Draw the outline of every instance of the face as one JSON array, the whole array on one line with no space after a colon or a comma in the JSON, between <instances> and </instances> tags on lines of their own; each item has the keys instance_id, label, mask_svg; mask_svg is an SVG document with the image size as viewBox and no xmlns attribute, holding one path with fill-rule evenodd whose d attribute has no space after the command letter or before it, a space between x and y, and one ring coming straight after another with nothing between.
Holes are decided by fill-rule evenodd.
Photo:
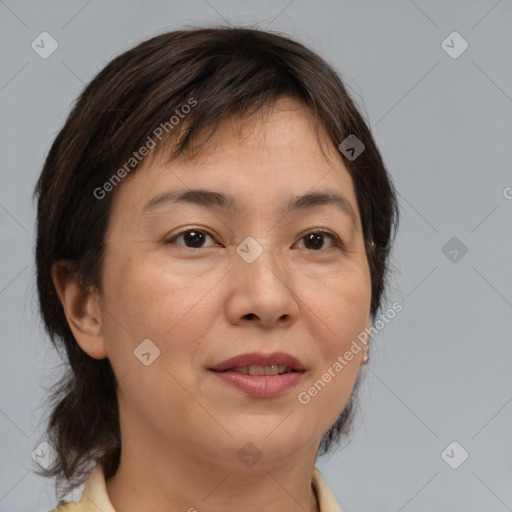
<instances>
[{"instance_id":1,"label":"face","mask_svg":"<svg viewBox=\"0 0 512 512\"><path fill-rule=\"evenodd\" d=\"M165 448L185 450L198 457L233 466L240 463L235 454L251 441L262 452L261 467L312 450L315 454L322 436L341 413L350 397L361 363L362 350L340 369L336 364L370 322L371 283L353 182L334 145L328 148L328 160L323 156L306 108L282 99L267 117L255 117L240 128L237 121L225 121L195 160L156 160L120 184L113 202L107 233L100 302L102 314L101 337L119 383L118 392L122 429ZM305 370L288 377L232 377L210 369L232 357L257 352L263 355L281 351L300 360ZM340 196L344 203L304 201L287 210L291 198L327 191ZM198 188L234 197L224 204L204 194L177 201L164 194L187 192ZM324 384L309 391L320 378Z\"/></svg>"}]
</instances>

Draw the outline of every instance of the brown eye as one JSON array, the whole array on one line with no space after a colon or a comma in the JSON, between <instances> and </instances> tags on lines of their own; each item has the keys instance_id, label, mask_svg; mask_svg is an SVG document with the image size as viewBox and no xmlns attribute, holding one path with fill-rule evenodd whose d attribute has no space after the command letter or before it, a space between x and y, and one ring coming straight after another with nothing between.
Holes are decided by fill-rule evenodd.
<instances>
[{"instance_id":1,"label":"brown eye","mask_svg":"<svg viewBox=\"0 0 512 512\"><path fill-rule=\"evenodd\" d=\"M306 247L314 251L318 251L322 249L325 243L325 237L332 241L335 247L341 247L341 242L337 236L328 232L323 230L311 232L302 237L301 240L304 240Z\"/></svg>"},{"instance_id":2,"label":"brown eye","mask_svg":"<svg viewBox=\"0 0 512 512\"><path fill-rule=\"evenodd\" d=\"M176 240L177 240L183 237L183 244L177 244L179 245L183 245L187 248L202 248L206 238L208 237L213 238L210 234L205 231L197 229L188 229L181 232L174 236L170 239L165 242L167 244L174 244Z\"/></svg>"}]
</instances>

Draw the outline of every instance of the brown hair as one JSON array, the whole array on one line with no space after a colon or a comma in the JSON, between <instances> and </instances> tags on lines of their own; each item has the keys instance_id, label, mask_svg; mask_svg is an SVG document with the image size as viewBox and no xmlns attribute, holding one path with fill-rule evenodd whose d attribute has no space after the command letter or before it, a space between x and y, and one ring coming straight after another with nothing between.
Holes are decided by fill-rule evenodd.
<instances>
[{"instance_id":1,"label":"brown hair","mask_svg":"<svg viewBox=\"0 0 512 512\"><path fill-rule=\"evenodd\" d=\"M78 345L69 327L52 280L51 269L58 260L71 260L77 278L85 289L91 286L100 289L104 237L115 187L100 199L98 191L123 168L132 175L139 166L126 167L136 150L146 145L158 126L167 126L164 142L174 141L171 157L196 151L198 137L207 132L212 136L220 121L230 116L253 113L272 105L282 96L290 97L309 107L318 133L324 133L336 147L352 133L364 144L365 150L354 160L341 155L354 183L371 277L371 313L374 320L379 310L388 271L388 256L398 223L398 206L394 188L368 127L335 71L314 52L283 35L251 28L222 27L194 28L162 34L145 41L115 58L84 89L52 145L34 191L37 201L37 226L36 257L38 298L46 330L55 348L64 347L69 361L66 374L56 383L50 399L51 411L47 424L46 439L56 451L56 458L50 468L38 470L39 475L58 478L56 484L68 492L85 481L94 458L101 461L107 479L116 472L120 458L120 430L115 377L108 358L100 360L89 357ZM350 428L360 373L345 409L321 440L318 455L326 454ZM197 102L180 121L178 130L171 129L169 120L183 104L191 104L191 99Z\"/></svg>"}]
</instances>

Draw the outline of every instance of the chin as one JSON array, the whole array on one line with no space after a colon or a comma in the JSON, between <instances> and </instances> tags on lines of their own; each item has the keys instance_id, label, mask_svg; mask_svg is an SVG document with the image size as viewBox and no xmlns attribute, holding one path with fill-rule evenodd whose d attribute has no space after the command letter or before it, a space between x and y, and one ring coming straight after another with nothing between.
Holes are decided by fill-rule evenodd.
<instances>
[{"instance_id":1,"label":"chin","mask_svg":"<svg viewBox=\"0 0 512 512\"><path fill-rule=\"evenodd\" d=\"M246 453L250 456L254 450L254 456L259 456L258 468L264 469L267 464L271 466L293 460L309 447L313 446L313 438L305 436L305 432L298 431L294 432L284 429L280 431L282 426L275 426L280 424L277 421L271 429L257 432L243 436L239 443L235 440L235 452L238 457L243 457ZM314 450L318 449L316 444Z\"/></svg>"}]
</instances>

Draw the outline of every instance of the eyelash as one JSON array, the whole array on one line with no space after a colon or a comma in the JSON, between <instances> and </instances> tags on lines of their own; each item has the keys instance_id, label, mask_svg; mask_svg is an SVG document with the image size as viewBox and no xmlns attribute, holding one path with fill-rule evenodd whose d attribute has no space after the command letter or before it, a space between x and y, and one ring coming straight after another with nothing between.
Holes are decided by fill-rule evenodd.
<instances>
[{"instance_id":1,"label":"eyelash","mask_svg":"<svg viewBox=\"0 0 512 512\"><path fill-rule=\"evenodd\" d=\"M328 231L321 229L309 231L299 238L299 240L302 240L311 234L322 235L327 237L333 242L334 246L340 249L345 250L344 245L340 238L332 233ZM176 239L185 234L189 232L198 232L202 234L205 234L213 239L215 238L208 231L201 229L192 228L188 228L174 235L170 238L164 241L165 245L173 244ZM183 248L197 251L202 249L206 249L209 247L203 248L205 247L194 248L183 245ZM307 252L318 253L326 252L326 250L314 250L312 249Z\"/></svg>"}]
</instances>

